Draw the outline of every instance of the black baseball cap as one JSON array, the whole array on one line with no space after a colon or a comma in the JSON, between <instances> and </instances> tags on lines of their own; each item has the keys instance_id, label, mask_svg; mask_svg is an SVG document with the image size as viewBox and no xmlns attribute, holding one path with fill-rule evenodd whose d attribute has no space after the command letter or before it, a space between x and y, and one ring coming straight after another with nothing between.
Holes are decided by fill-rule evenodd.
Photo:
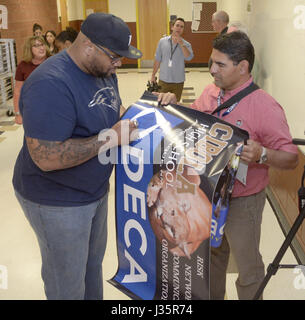
<instances>
[{"instance_id":1,"label":"black baseball cap","mask_svg":"<svg viewBox=\"0 0 305 320\"><path fill-rule=\"evenodd\" d=\"M134 59L138 59L142 57L142 52L136 48L130 45L132 35L126 23L122 19L111 14L101 13L92 13L85 19L81 26L81 32L95 44L107 48L117 54L129 58Z\"/></svg>"}]
</instances>

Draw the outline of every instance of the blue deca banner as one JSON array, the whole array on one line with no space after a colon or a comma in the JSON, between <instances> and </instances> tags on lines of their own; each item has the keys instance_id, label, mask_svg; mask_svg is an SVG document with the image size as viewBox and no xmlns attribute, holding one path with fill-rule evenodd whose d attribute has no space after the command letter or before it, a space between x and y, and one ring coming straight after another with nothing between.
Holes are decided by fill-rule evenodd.
<instances>
[{"instance_id":1,"label":"blue deca banner","mask_svg":"<svg viewBox=\"0 0 305 320\"><path fill-rule=\"evenodd\" d=\"M154 300L204 300L209 299L210 246L219 246L223 232L227 207L238 165L239 157L235 155L239 145L248 138L248 133L213 116L177 105L169 105L165 107L158 107L155 96L145 91L141 99L130 106L121 118L126 119L137 120L139 131L138 139L129 145L118 148L118 162L115 169L116 219L118 262L118 269L114 277L108 281L133 299Z\"/></svg>"}]
</instances>

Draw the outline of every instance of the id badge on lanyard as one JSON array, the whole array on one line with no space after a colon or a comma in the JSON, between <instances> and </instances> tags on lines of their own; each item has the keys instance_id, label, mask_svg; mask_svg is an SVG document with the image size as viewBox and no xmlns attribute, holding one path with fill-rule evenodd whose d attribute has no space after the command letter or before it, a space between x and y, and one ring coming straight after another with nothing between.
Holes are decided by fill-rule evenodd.
<instances>
[{"instance_id":1,"label":"id badge on lanyard","mask_svg":"<svg viewBox=\"0 0 305 320\"><path fill-rule=\"evenodd\" d=\"M240 160L238 168L236 175L236 179L240 181L242 184L246 186L247 175L248 169L248 164ZM221 117L224 117L232 112L238 104L238 102L237 102L232 105L223 113ZM221 102L222 92L221 89L217 98L217 102L218 108L221 104ZM217 112L219 118L220 115L220 111ZM241 149L240 152L242 151Z\"/></svg>"},{"instance_id":2,"label":"id badge on lanyard","mask_svg":"<svg viewBox=\"0 0 305 320\"><path fill-rule=\"evenodd\" d=\"M235 103L231 106L228 108L227 109L221 116L222 117L224 117L231 113L235 108L238 104L238 102ZM221 104L221 97L223 96L222 91L221 89L217 98L217 106L219 107ZM217 112L218 116L219 118L220 116L220 111Z\"/></svg>"},{"instance_id":3,"label":"id badge on lanyard","mask_svg":"<svg viewBox=\"0 0 305 320\"><path fill-rule=\"evenodd\" d=\"M173 50L172 41L170 37L171 52L170 57L168 64L168 67L171 68L173 64L172 60L173 56L174 53L178 46L178 45L177 43L175 47Z\"/></svg>"}]
</instances>

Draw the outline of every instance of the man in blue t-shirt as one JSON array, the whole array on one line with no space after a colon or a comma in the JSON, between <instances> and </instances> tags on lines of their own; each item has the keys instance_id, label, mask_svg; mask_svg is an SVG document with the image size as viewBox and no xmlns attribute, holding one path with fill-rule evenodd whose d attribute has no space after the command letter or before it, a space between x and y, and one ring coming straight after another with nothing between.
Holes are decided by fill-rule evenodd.
<instances>
[{"instance_id":1,"label":"man in blue t-shirt","mask_svg":"<svg viewBox=\"0 0 305 320\"><path fill-rule=\"evenodd\" d=\"M15 165L13 183L17 197L25 214L36 234L39 244L42 257L42 277L44 282L47 299L103 299L102 267L101 266L106 246L107 230L107 203L109 180L113 165L105 161L111 149L129 142L137 124L129 120L119 120L121 103L115 71L121 64L121 57L126 57L136 59L141 57L141 52L130 45L131 35L127 25L121 19L109 14L95 13L88 16L82 25L77 38L70 48L50 58L32 73L25 83L21 91L19 107L23 118L24 134L24 142Z\"/></svg>"}]
</instances>

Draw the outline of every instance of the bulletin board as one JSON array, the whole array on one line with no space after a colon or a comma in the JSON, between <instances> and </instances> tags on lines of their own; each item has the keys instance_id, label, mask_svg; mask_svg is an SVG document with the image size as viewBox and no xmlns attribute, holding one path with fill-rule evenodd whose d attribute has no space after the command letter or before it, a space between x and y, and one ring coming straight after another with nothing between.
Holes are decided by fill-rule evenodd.
<instances>
[{"instance_id":1,"label":"bulletin board","mask_svg":"<svg viewBox=\"0 0 305 320\"><path fill-rule=\"evenodd\" d=\"M197 1L192 3L192 24L191 28L193 33L212 33L216 32L213 29L211 22L213 13L217 12L217 2L209 2Z\"/></svg>"}]
</instances>

